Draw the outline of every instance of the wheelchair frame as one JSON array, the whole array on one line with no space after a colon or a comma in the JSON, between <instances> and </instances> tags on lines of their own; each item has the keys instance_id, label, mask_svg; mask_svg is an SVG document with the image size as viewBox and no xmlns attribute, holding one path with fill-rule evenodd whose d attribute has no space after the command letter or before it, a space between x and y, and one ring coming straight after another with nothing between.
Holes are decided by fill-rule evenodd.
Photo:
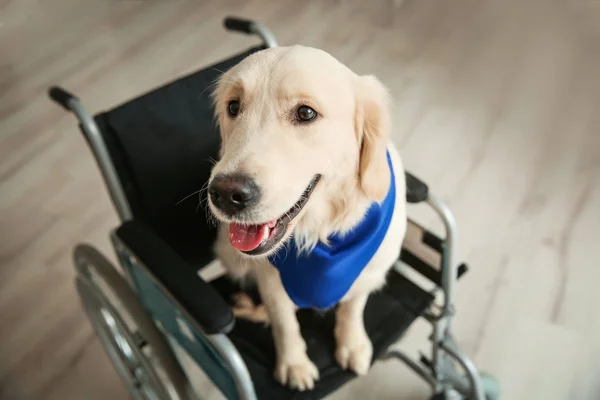
<instances>
[{"instance_id":1,"label":"wheelchair frame","mask_svg":"<svg viewBox=\"0 0 600 400\"><path fill-rule=\"evenodd\" d=\"M150 391L159 399L196 398L169 341L169 334L192 355L199 353L215 356L230 375L230 379L214 371L209 376L227 397L248 400L257 399L250 374L240 354L226 334L206 334L200 325L161 284L152 273L119 238L113 230L111 237L112 243L125 273L125 278L92 246L79 244L74 251L74 261L77 271L76 286L84 308L107 352L135 399L144 399ZM431 386L436 399L448 399L457 394L473 400L498 399L499 386L491 376L480 374L475 365L459 348L452 336L451 330L455 315L455 289L459 271L456 255L458 235L456 221L450 209L437 197L428 193L426 202L442 220L445 228L445 237L442 241L441 274L441 289L443 293L443 303L436 314L431 308L422 316L433 325L431 361L421 356L422 366L399 350L389 350L382 359L396 358L404 362ZM121 222L132 219L131 209L105 143L93 117L76 97L61 89L55 87L50 90L50 97L76 116L92 150ZM266 47L277 47L277 41L269 29L258 22L226 17L224 24L228 30L259 36ZM96 273L110 286L133 319L138 331L132 332L94 278ZM144 353L144 347L150 347L163 373L162 378L154 369L151 358ZM455 362L461 366L465 374L459 374Z\"/></svg>"}]
</instances>

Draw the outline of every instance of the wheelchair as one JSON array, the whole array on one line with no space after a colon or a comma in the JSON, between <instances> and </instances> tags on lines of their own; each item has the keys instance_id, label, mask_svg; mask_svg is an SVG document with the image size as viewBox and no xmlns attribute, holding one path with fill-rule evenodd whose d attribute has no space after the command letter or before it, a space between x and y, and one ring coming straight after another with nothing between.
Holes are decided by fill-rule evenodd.
<instances>
[{"instance_id":1,"label":"wheelchair","mask_svg":"<svg viewBox=\"0 0 600 400\"><path fill-rule=\"evenodd\" d=\"M357 376L340 368L334 359L333 312L297 311L309 356L320 370L320 379L312 390L299 392L284 387L273 379L275 351L269 326L233 317L231 297L241 289L225 276L202 277L203 267L215 264L212 245L216 237L216 230L201 207L206 200L204 188L218 153L220 141L207 88L223 73L250 54L277 45L275 36L259 22L227 17L223 24L228 30L260 37L260 44L223 61L159 87L111 109L91 116L76 96L59 87L49 88L50 98L75 116L94 156L120 220L120 225L109 234L121 268L117 268L90 244L78 244L72 252L76 269L75 285L86 314L109 357L134 399L198 399L175 347L182 349L227 399L319 399L329 395ZM364 312L365 327L374 347L373 363L396 359L402 361L431 386L433 399L498 400L500 391L494 377L479 372L475 365L458 347L451 333L455 312L454 301L457 281L467 270L467 265L456 261L457 226L449 208L429 191L427 185L407 172L407 202L427 204L438 214L445 228L444 239L410 219L404 244L384 289L371 295ZM432 324L430 353L414 360L402 351L389 349L420 316Z\"/></svg>"}]
</instances>

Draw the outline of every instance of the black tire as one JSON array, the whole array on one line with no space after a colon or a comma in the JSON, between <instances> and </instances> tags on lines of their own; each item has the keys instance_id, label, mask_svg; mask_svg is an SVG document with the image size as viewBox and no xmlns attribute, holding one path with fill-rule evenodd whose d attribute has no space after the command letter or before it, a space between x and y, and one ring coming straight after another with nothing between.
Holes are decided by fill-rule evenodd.
<instances>
[{"instance_id":1,"label":"black tire","mask_svg":"<svg viewBox=\"0 0 600 400\"><path fill-rule=\"evenodd\" d=\"M94 248L85 244L76 246L73 254L75 266L77 270L76 286L84 309L104 348L121 378L135 399L157 398L163 400L186 400L194 397L188 380L172 351L164 336L145 312L132 289L124 278L108 260ZM126 312L138 332L132 331L116 307L103 290L108 287L119 304ZM151 351L151 357L145 354L146 347ZM98 277L105 285L101 286Z\"/></svg>"},{"instance_id":2,"label":"black tire","mask_svg":"<svg viewBox=\"0 0 600 400\"><path fill-rule=\"evenodd\" d=\"M491 375L486 373L481 373L481 378L485 394L487 400L499 400L501 391L500 385L498 381Z\"/></svg>"}]
</instances>

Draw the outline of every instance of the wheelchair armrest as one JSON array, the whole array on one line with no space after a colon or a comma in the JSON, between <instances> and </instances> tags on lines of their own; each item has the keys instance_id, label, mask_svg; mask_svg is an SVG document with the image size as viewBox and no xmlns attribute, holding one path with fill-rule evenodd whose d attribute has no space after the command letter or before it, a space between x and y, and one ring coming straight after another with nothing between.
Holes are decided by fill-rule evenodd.
<instances>
[{"instance_id":1,"label":"wheelchair armrest","mask_svg":"<svg viewBox=\"0 0 600 400\"><path fill-rule=\"evenodd\" d=\"M126 222L117 229L116 234L140 262L147 268L169 293L187 312L190 316L195 319L206 334L227 333L233 328L235 320L231 307L227 303L210 284L204 281L197 273L196 269L182 257L150 228L139 221L131 220Z\"/></svg>"},{"instance_id":2,"label":"wheelchair armrest","mask_svg":"<svg viewBox=\"0 0 600 400\"><path fill-rule=\"evenodd\" d=\"M419 203L427 200L428 196L428 186L422 181L413 175L405 171L406 185L406 198L407 202L412 203Z\"/></svg>"}]
</instances>

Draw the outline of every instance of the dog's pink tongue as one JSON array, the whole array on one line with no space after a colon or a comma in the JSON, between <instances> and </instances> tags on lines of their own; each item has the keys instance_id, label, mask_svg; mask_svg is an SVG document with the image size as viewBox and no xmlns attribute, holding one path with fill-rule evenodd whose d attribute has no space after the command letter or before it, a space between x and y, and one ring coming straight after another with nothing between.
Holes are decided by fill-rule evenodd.
<instances>
[{"instance_id":1,"label":"dog's pink tongue","mask_svg":"<svg viewBox=\"0 0 600 400\"><path fill-rule=\"evenodd\" d=\"M250 251L256 249L260 244L265 234L265 232L268 228L267 224L257 225L242 225L234 223L230 223L229 240L233 247L241 251Z\"/></svg>"}]
</instances>

